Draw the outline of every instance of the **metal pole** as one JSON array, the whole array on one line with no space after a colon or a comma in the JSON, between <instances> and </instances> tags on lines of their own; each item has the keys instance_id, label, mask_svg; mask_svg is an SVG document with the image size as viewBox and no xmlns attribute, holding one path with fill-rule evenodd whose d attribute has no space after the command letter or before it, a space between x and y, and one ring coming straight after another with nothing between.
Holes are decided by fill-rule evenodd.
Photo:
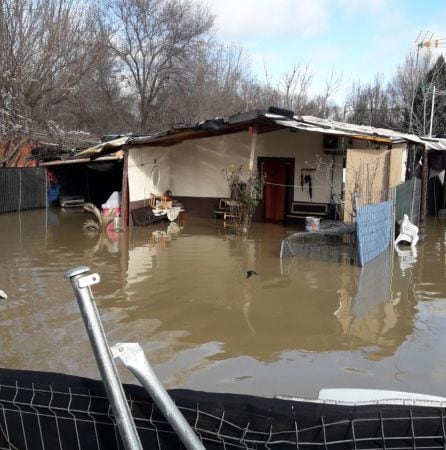
<instances>
[{"instance_id":1,"label":"metal pole","mask_svg":"<svg viewBox=\"0 0 446 450\"><path fill-rule=\"evenodd\" d=\"M427 204L427 199L428 177L428 150L424 147L422 157L422 170L421 189L420 210L419 225L420 233L419 231L420 236L425 234L425 220Z\"/></svg>"},{"instance_id":2,"label":"metal pole","mask_svg":"<svg viewBox=\"0 0 446 450\"><path fill-rule=\"evenodd\" d=\"M131 371L146 390L179 437L184 446L189 450L206 450L202 443L177 407L152 369L141 347L138 343L117 343L111 349L112 353L115 358L120 358L127 368Z\"/></svg>"},{"instance_id":3,"label":"metal pole","mask_svg":"<svg viewBox=\"0 0 446 450\"><path fill-rule=\"evenodd\" d=\"M99 283L101 277L97 274L84 275L91 270L85 266L81 266L70 270L65 273L65 278L70 279L85 325L97 363L100 372L103 380L123 443L126 450L142 450L142 446L134 423L125 397L124 391L119 379L118 373L111 354L101 322L99 314L91 291L90 286Z\"/></svg>"},{"instance_id":4,"label":"metal pole","mask_svg":"<svg viewBox=\"0 0 446 450\"><path fill-rule=\"evenodd\" d=\"M430 126L429 136L431 139L432 135L433 122L434 112L435 94L436 86L435 88L435 85L433 86L432 99L431 111Z\"/></svg>"}]
</instances>

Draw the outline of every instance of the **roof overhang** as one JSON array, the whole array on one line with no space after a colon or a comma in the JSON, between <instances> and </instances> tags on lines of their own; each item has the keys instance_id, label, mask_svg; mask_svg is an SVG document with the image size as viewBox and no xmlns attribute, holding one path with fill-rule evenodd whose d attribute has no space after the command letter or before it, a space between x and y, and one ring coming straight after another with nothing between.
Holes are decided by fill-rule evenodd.
<instances>
[{"instance_id":1,"label":"roof overhang","mask_svg":"<svg viewBox=\"0 0 446 450\"><path fill-rule=\"evenodd\" d=\"M351 131L346 131L333 128L323 128L318 126L314 126L308 123L295 121L295 122L279 120L275 120L276 123L284 127L316 133L333 135L342 136L351 139L365 140L374 142L379 143L388 144L392 143L392 139L388 137L376 135L355 134Z\"/></svg>"},{"instance_id":2,"label":"roof overhang","mask_svg":"<svg viewBox=\"0 0 446 450\"><path fill-rule=\"evenodd\" d=\"M53 161L40 163L39 166L44 166L49 167L54 166L69 165L87 163L115 162L123 159L123 155L122 151L121 151L114 155L104 156L95 159L87 158L70 159Z\"/></svg>"}]
</instances>

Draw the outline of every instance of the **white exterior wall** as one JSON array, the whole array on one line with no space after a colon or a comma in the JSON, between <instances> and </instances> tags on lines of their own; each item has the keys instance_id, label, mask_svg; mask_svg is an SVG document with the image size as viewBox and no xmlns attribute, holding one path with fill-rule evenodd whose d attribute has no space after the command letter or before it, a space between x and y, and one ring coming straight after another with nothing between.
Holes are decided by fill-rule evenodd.
<instances>
[{"instance_id":1,"label":"white exterior wall","mask_svg":"<svg viewBox=\"0 0 446 450\"><path fill-rule=\"evenodd\" d=\"M248 132L186 141L181 144L171 147L171 189L174 195L190 197L229 197L229 192L228 184L222 170L232 165L248 167L250 151L250 137Z\"/></svg>"},{"instance_id":2,"label":"white exterior wall","mask_svg":"<svg viewBox=\"0 0 446 450\"><path fill-rule=\"evenodd\" d=\"M129 198L131 202L149 198L151 194L161 194L170 188L170 175L171 171L170 164L170 148L143 148L139 147L129 150L128 172L129 188ZM156 164L160 171L160 180L158 186L153 186L151 174Z\"/></svg>"},{"instance_id":3,"label":"white exterior wall","mask_svg":"<svg viewBox=\"0 0 446 450\"><path fill-rule=\"evenodd\" d=\"M248 168L251 145L251 139L248 132L241 132L236 134L196 140L187 141L171 148L171 189L174 195L197 197L227 197L230 193L222 170L233 165ZM322 135L306 132L292 133L288 130L282 130L258 135L255 157L280 157L295 158L295 179L294 200L328 203L330 198L331 169L328 168L332 161L332 156L323 153L322 144ZM320 168L314 172L307 172L312 175L313 195L310 200L307 184L302 192L300 185L300 171L309 167ZM342 182L342 156L335 156L334 183L338 184Z\"/></svg>"},{"instance_id":4,"label":"white exterior wall","mask_svg":"<svg viewBox=\"0 0 446 450\"><path fill-rule=\"evenodd\" d=\"M197 197L211 197L220 198L229 196L228 184L222 170L233 165L248 168L251 146L251 137L247 131L234 134L186 141L170 147L155 147L129 149L129 177L130 201L144 200L152 193L163 193L169 188L174 196ZM331 166L333 157L324 153L322 147L323 135L302 131L295 133L285 129L278 131L258 135L255 155L257 163L257 157L274 157L295 158L295 177L294 200L301 201L329 203L332 174ZM335 155L334 162L333 182L339 192L342 179L342 155ZM306 184L302 192L300 184L301 169L315 168L319 170L306 173L312 175L312 186L313 194L311 199ZM155 164L155 160L161 172L161 181L157 188L153 187L151 180L151 172Z\"/></svg>"},{"instance_id":5,"label":"white exterior wall","mask_svg":"<svg viewBox=\"0 0 446 450\"><path fill-rule=\"evenodd\" d=\"M331 181L332 175L331 166L333 157L324 153L323 146L323 134L301 131L295 133L288 130L281 130L276 132L259 135L256 156L285 157L295 158L294 179L295 186L294 191L294 201L301 201L323 203L328 203L330 200ZM333 182L337 187L342 181L342 156L337 154L334 158L334 171ZM308 190L308 185L304 184L303 191L300 184L301 169L314 168L318 170L304 173L312 176L312 198L310 198Z\"/></svg>"}]
</instances>

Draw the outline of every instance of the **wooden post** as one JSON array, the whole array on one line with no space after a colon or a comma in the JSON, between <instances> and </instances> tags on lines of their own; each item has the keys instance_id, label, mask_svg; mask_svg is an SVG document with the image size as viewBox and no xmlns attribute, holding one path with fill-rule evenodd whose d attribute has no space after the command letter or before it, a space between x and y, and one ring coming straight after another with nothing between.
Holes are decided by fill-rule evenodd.
<instances>
[{"instance_id":1,"label":"wooden post","mask_svg":"<svg viewBox=\"0 0 446 450\"><path fill-rule=\"evenodd\" d=\"M122 228L126 229L129 224L129 200L128 177L128 160L129 152L127 148L123 149L124 155L123 170L122 179L121 202L121 224Z\"/></svg>"},{"instance_id":2,"label":"wooden post","mask_svg":"<svg viewBox=\"0 0 446 450\"><path fill-rule=\"evenodd\" d=\"M254 166L255 153L256 149L257 135L257 125L256 125L249 127L249 132L251 136L251 147L249 163L248 169L250 173L252 173Z\"/></svg>"},{"instance_id":3,"label":"wooden post","mask_svg":"<svg viewBox=\"0 0 446 450\"><path fill-rule=\"evenodd\" d=\"M427 206L428 176L429 172L428 171L428 150L424 147L422 155L422 173L421 188L420 211L420 234L424 234L425 230L425 219Z\"/></svg>"}]
</instances>

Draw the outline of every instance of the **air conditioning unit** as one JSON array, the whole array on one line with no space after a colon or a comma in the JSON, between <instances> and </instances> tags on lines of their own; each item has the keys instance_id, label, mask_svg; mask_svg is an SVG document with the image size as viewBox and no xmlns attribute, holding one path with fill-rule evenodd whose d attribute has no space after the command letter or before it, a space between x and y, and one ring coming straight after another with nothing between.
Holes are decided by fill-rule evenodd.
<instances>
[{"instance_id":1,"label":"air conditioning unit","mask_svg":"<svg viewBox=\"0 0 446 450\"><path fill-rule=\"evenodd\" d=\"M326 150L337 150L338 148L338 136L336 135L328 134L324 134L323 137L323 149Z\"/></svg>"}]
</instances>

